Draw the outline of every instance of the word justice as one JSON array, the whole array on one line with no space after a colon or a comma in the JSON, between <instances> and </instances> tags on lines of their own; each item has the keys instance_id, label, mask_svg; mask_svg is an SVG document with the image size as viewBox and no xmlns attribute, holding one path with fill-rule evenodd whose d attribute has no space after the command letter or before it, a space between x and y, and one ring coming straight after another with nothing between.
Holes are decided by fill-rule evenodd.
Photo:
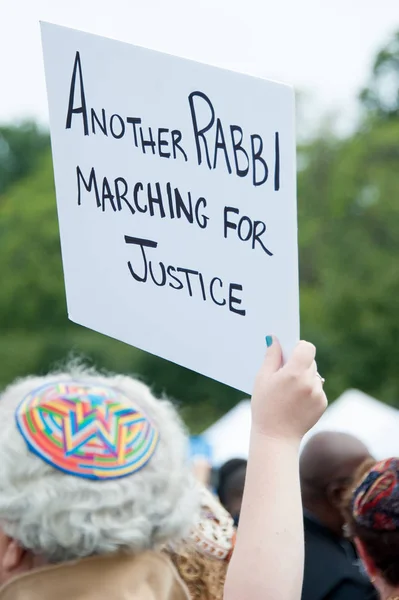
<instances>
[{"instance_id":1,"label":"word justice","mask_svg":"<svg viewBox=\"0 0 399 600\"><path fill-rule=\"evenodd\" d=\"M143 283L151 282L159 287L168 286L176 290L186 290L189 297L200 296L204 302L210 301L219 306L224 306L237 315L246 316L246 310L239 307L243 301L236 294L243 291L242 285L235 283L224 284L220 277L214 277L209 281L197 270L169 265L168 267L161 261L154 262L147 257L148 248L157 249L158 243L151 240L133 237L125 235L125 243L141 248L141 260L133 266L132 261L128 261L128 267L131 275L136 282Z\"/></svg>"}]
</instances>

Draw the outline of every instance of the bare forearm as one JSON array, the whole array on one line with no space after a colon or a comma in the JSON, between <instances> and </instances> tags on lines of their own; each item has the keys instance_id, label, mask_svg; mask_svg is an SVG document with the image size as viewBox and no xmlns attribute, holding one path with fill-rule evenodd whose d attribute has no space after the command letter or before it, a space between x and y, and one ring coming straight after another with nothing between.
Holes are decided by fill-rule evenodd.
<instances>
[{"instance_id":1,"label":"bare forearm","mask_svg":"<svg viewBox=\"0 0 399 600\"><path fill-rule=\"evenodd\" d=\"M282 348L274 337L271 342L269 335L267 355L256 379L252 399L252 431L246 481L237 542L227 575L224 600L299 600L301 596L304 558L304 542L302 508L299 478L299 444L305 433L311 429L326 408L327 400L323 390L323 381L318 374L315 359L316 347L306 342L299 342L286 364L282 366Z\"/></svg>"},{"instance_id":2,"label":"bare forearm","mask_svg":"<svg viewBox=\"0 0 399 600\"><path fill-rule=\"evenodd\" d=\"M292 600L299 600L301 593L304 554L303 527L299 479L299 448L297 443L268 438L260 433L252 432L246 482L236 546L228 572L225 589L225 600Z\"/></svg>"}]
</instances>

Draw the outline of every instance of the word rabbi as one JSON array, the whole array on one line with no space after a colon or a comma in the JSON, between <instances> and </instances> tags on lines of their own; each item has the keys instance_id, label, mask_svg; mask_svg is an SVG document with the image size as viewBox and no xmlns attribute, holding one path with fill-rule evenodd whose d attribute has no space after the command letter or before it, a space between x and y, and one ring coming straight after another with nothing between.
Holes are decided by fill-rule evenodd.
<instances>
[{"instance_id":1,"label":"word rabbi","mask_svg":"<svg viewBox=\"0 0 399 600\"><path fill-rule=\"evenodd\" d=\"M255 187L265 184L269 178L270 170L269 161L265 161L263 137L256 133L246 136L241 126L234 124L226 126L217 115L211 100L207 95L199 91L195 91L188 96L196 149L198 165L205 163L210 170L215 169L221 163L229 174L233 173L240 178L251 176L252 182ZM273 167L274 191L278 191L280 187L280 149L279 132L274 133L274 160Z\"/></svg>"},{"instance_id":2,"label":"word rabbi","mask_svg":"<svg viewBox=\"0 0 399 600\"><path fill-rule=\"evenodd\" d=\"M125 140L137 151L149 157L154 156L161 159L168 159L186 162L193 160L203 169L223 171L240 178L248 178L256 188L269 182L275 192L280 191L280 143L279 132L269 132L268 139L256 133L246 132L239 124L228 124L220 118L210 98L201 91L192 91L188 96L188 118L190 123L184 130L170 127L153 127L138 115L121 115L117 113L109 114L104 108L88 106L84 84L82 63L79 52L76 52L70 86L65 129L80 128L84 136L105 136L112 140ZM186 146L188 136L191 136L190 147L195 146L195 154L191 157Z\"/></svg>"},{"instance_id":3,"label":"word rabbi","mask_svg":"<svg viewBox=\"0 0 399 600\"><path fill-rule=\"evenodd\" d=\"M125 235L125 243L141 249L141 259L137 260L133 266L132 260L128 260L128 267L131 275L136 282L143 283L151 282L158 287L167 286L176 290L186 290L189 297L200 297L204 302L209 301L218 306L225 307L231 312L242 316L246 316L246 310L241 308L242 300L236 294L243 291L242 284L232 283L225 286L220 277L214 277L209 281L198 271L189 268L177 267L171 265L167 266L161 261L154 262L147 257L148 250L157 248L158 243L151 240L133 237Z\"/></svg>"}]
</instances>

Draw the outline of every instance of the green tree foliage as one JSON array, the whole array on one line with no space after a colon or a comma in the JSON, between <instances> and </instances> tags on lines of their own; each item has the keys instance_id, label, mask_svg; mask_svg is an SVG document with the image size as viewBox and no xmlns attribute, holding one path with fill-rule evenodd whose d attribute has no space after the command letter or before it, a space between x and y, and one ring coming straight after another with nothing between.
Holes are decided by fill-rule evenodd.
<instances>
[{"instance_id":1,"label":"green tree foliage","mask_svg":"<svg viewBox=\"0 0 399 600\"><path fill-rule=\"evenodd\" d=\"M26 122L18 126L6 126L0 127L0 194L4 193L11 184L27 175L31 170L35 168L43 150L49 149L49 138L47 133L43 131L35 124L30 122Z\"/></svg>"},{"instance_id":2,"label":"green tree foliage","mask_svg":"<svg viewBox=\"0 0 399 600\"><path fill-rule=\"evenodd\" d=\"M361 95L367 112L357 131L346 139L340 139L331 133L322 131L318 137L299 149L298 201L299 219L302 336L317 344L319 370L326 378L326 389L332 399L349 387L355 387L393 404L399 405L399 269L397 265L399 253L399 112L398 81L389 102L382 81L382 74L391 81L397 77L399 61L399 34L378 54L368 90ZM157 393L164 393L180 402L183 414L194 432L199 431L241 399L242 394L192 372L73 324L67 320L51 159L45 138L35 139L34 126L25 128L7 128L7 140L17 163L0 155L0 183L6 191L0 194L0 387L25 373L45 371L64 359L71 351L108 370L135 373L154 386Z\"/></svg>"},{"instance_id":3,"label":"green tree foliage","mask_svg":"<svg viewBox=\"0 0 399 600\"><path fill-rule=\"evenodd\" d=\"M308 166L299 174L299 214L302 316L303 335L315 341L319 350L319 368L326 377L328 390L333 398L348 387L356 387L387 401L399 404L399 372L397 368L399 356L399 270L397 266L399 253L399 180L397 174L399 159L399 119L394 122L378 121L371 127L356 133L348 140L321 139L304 149Z\"/></svg>"},{"instance_id":4,"label":"green tree foliage","mask_svg":"<svg viewBox=\"0 0 399 600\"><path fill-rule=\"evenodd\" d=\"M303 335L315 341L319 351L319 368L326 376L328 394L333 398L349 387L356 387L399 407L399 373L397 367L399 356L399 271L397 264L399 253L399 181L397 174L399 158L399 31L376 56L369 84L360 96L365 109L364 120L349 139L341 140L325 132L301 151L304 168L299 174L299 215L302 317Z\"/></svg>"},{"instance_id":5,"label":"green tree foliage","mask_svg":"<svg viewBox=\"0 0 399 600\"><path fill-rule=\"evenodd\" d=\"M367 111L372 115L384 119L395 119L399 118L399 30L387 45L379 51L375 59L370 84L362 92L360 97Z\"/></svg>"}]
</instances>

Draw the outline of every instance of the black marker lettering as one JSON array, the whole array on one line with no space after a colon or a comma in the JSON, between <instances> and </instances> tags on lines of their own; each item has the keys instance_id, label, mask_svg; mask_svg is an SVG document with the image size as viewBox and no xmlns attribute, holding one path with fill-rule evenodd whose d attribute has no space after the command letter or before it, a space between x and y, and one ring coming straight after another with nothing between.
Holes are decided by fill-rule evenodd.
<instances>
[{"instance_id":1,"label":"black marker lettering","mask_svg":"<svg viewBox=\"0 0 399 600\"><path fill-rule=\"evenodd\" d=\"M141 123L141 119L139 118L127 117L127 120L126 118L127 123L132 124L133 128L134 142L135 146L138 147L138 141L136 125Z\"/></svg>"},{"instance_id":2,"label":"black marker lettering","mask_svg":"<svg viewBox=\"0 0 399 600\"><path fill-rule=\"evenodd\" d=\"M220 285L221 288L223 288L223 283L221 279L217 277L215 277L211 280L210 287L210 294L212 299L214 303L220 306L224 306L226 304L226 300L224 298L221 302L217 300L216 299L214 296L213 289L215 282L218 281Z\"/></svg>"},{"instance_id":3,"label":"black marker lettering","mask_svg":"<svg viewBox=\"0 0 399 600\"><path fill-rule=\"evenodd\" d=\"M240 177L244 177L248 174L249 170L249 160L248 155L246 151L242 146L243 134L242 128L236 125L231 125L230 127L233 149L234 153L234 157L236 169L236 174ZM245 158L246 164L245 168L240 168L238 159L238 155L239 151L242 156L246 157ZM240 136L238 141L235 136L235 132L239 132Z\"/></svg>"},{"instance_id":4,"label":"black marker lettering","mask_svg":"<svg viewBox=\"0 0 399 600\"><path fill-rule=\"evenodd\" d=\"M242 216L240 220L238 226L238 237L243 241L248 241L252 236L252 221L249 217L245 216ZM247 229L246 235L243 235L242 231L243 225L243 224L247 223ZM244 231L245 233L245 228Z\"/></svg>"},{"instance_id":5,"label":"black marker lettering","mask_svg":"<svg viewBox=\"0 0 399 600\"><path fill-rule=\"evenodd\" d=\"M224 237L227 238L227 230L230 229L236 230L237 228L237 224L230 221L228 221L228 213L230 212L235 214L239 214L239 209L232 207L228 207L227 205L224 209Z\"/></svg>"},{"instance_id":6,"label":"black marker lettering","mask_svg":"<svg viewBox=\"0 0 399 600\"><path fill-rule=\"evenodd\" d=\"M126 195L128 191L128 185L126 181L123 177L119 177L114 181L115 187L115 195L117 203L118 209L121 212L122 208L121 200L123 200L128 207L132 214L135 214L135 210L127 199ZM124 188L122 192L118 184L122 184Z\"/></svg>"},{"instance_id":7,"label":"black marker lettering","mask_svg":"<svg viewBox=\"0 0 399 600\"><path fill-rule=\"evenodd\" d=\"M252 244L252 249L256 248L255 247L255 243L258 242L261 246L264 251L270 256L273 256L273 253L269 251L263 243L264 242L260 239L261 235L266 232L266 224L262 221L256 221L255 220L254 225Z\"/></svg>"},{"instance_id":8,"label":"black marker lettering","mask_svg":"<svg viewBox=\"0 0 399 600\"><path fill-rule=\"evenodd\" d=\"M111 117L110 122L110 127L111 133L114 138L119 139L123 137L125 133L125 124L121 116L117 114L113 114ZM120 124L119 125L115 125L115 121ZM118 128L120 128L120 132L119 133L117 132Z\"/></svg>"},{"instance_id":9,"label":"black marker lettering","mask_svg":"<svg viewBox=\"0 0 399 600\"><path fill-rule=\"evenodd\" d=\"M156 279L154 275L152 265L152 261L150 261L149 264L149 268L152 280L153 280L154 284L160 287L164 286L166 282L166 270L164 264L160 261L159 264L161 271L161 280L159 283Z\"/></svg>"},{"instance_id":10,"label":"black marker lettering","mask_svg":"<svg viewBox=\"0 0 399 600\"><path fill-rule=\"evenodd\" d=\"M234 291L242 291L243 289L242 285L233 283L231 283L229 287L229 309L230 311L240 315L245 316L246 312L246 311L242 309L238 309L233 306L233 304L238 304L239 306L242 302L241 298L236 298L233 294Z\"/></svg>"},{"instance_id":11,"label":"black marker lettering","mask_svg":"<svg viewBox=\"0 0 399 600\"><path fill-rule=\"evenodd\" d=\"M66 124L66 129L71 129L72 118L73 114L82 114L84 133L85 136L89 135L88 120L83 80L82 70L79 52L76 52L74 65L71 83ZM76 81L77 76L79 77L80 93L80 105L74 108L74 101Z\"/></svg>"},{"instance_id":12,"label":"black marker lettering","mask_svg":"<svg viewBox=\"0 0 399 600\"><path fill-rule=\"evenodd\" d=\"M274 187L275 191L279 191L280 187L280 155L279 138L279 134L277 131L275 134L275 162L274 183Z\"/></svg>"},{"instance_id":13,"label":"black marker lettering","mask_svg":"<svg viewBox=\"0 0 399 600\"><path fill-rule=\"evenodd\" d=\"M78 165L76 168L77 175L78 195L78 205L81 205L81 181L88 192L91 192L93 187L95 194L97 207L101 207L101 202L97 182L96 175L94 167L90 170L89 182L86 182L80 169Z\"/></svg>"},{"instance_id":14,"label":"black marker lettering","mask_svg":"<svg viewBox=\"0 0 399 600\"><path fill-rule=\"evenodd\" d=\"M251 138L252 161L253 177L253 186L259 186L266 182L268 175L268 167L264 159L262 158L263 142L262 138L258 134L254 134L250 136ZM256 164L257 162L261 163L264 169L263 178L258 181L256 176L257 172ZM259 142L257 150L255 152L255 139Z\"/></svg>"},{"instance_id":15,"label":"black marker lettering","mask_svg":"<svg viewBox=\"0 0 399 600\"><path fill-rule=\"evenodd\" d=\"M148 127L149 133L149 139L147 140L144 139L143 130L141 126L140 128L140 133L142 150L145 155L146 151L146 147L150 147L152 149L152 153L155 154L155 148L156 144L153 138L152 130L151 127Z\"/></svg>"},{"instance_id":16,"label":"black marker lettering","mask_svg":"<svg viewBox=\"0 0 399 600\"><path fill-rule=\"evenodd\" d=\"M206 296L204 283L202 274L200 272L198 273L200 282L203 299L205 302L206 300Z\"/></svg>"},{"instance_id":17,"label":"black marker lettering","mask_svg":"<svg viewBox=\"0 0 399 600\"><path fill-rule=\"evenodd\" d=\"M140 206L138 202L138 193L143 190L143 185L141 182L137 182L139 183L136 183L133 191L133 195L134 203L136 207L137 210L142 213L146 213L148 209L148 207L147 206L143 207Z\"/></svg>"},{"instance_id":18,"label":"black marker lettering","mask_svg":"<svg viewBox=\"0 0 399 600\"><path fill-rule=\"evenodd\" d=\"M151 185L152 184L148 183L147 188L148 199L149 209L151 216L154 216L154 204L158 204L161 218L165 218L166 215L164 210L162 198L161 187L159 181L155 184L157 196L152 196L152 190Z\"/></svg>"},{"instance_id":19,"label":"black marker lettering","mask_svg":"<svg viewBox=\"0 0 399 600\"><path fill-rule=\"evenodd\" d=\"M114 199L114 195L112 194L110 186L106 177L103 178L102 189L102 211L105 212L106 199L107 200L109 200L113 209L115 213L117 209L113 200Z\"/></svg>"},{"instance_id":20,"label":"black marker lettering","mask_svg":"<svg viewBox=\"0 0 399 600\"><path fill-rule=\"evenodd\" d=\"M181 152L184 157L186 163L188 159L186 154L183 148L179 143L182 139L182 133L178 130L173 130L171 133L172 137L172 141L173 157L175 160L177 155L176 150L177 149Z\"/></svg>"},{"instance_id":21,"label":"black marker lettering","mask_svg":"<svg viewBox=\"0 0 399 600\"><path fill-rule=\"evenodd\" d=\"M189 102L192 121L197 152L198 165L202 164L202 156L200 139L202 139L205 149L206 159L209 169L212 169L208 147L206 138L204 134L211 129L215 120L215 112L212 104L209 98L201 92L197 91L198 92L192 92L189 96ZM211 117L207 125L200 129L199 130L195 108L194 99L195 97L202 98L206 102L211 112Z\"/></svg>"},{"instance_id":22,"label":"black marker lettering","mask_svg":"<svg viewBox=\"0 0 399 600\"><path fill-rule=\"evenodd\" d=\"M159 128L158 131L158 145L159 155L162 157L166 158L170 158L170 152L163 152L162 149L163 146L168 146L168 141L161 138L162 134L170 132L169 131L169 129L163 128Z\"/></svg>"},{"instance_id":23,"label":"black marker lettering","mask_svg":"<svg viewBox=\"0 0 399 600\"><path fill-rule=\"evenodd\" d=\"M195 215L196 221L198 225L201 229L205 229L209 220L209 217L203 214L202 213L201 218L199 214L199 209L202 204L204 208L205 209L207 205L207 202L205 198L201 197L197 201L195 208Z\"/></svg>"},{"instance_id":24,"label":"black marker lettering","mask_svg":"<svg viewBox=\"0 0 399 600\"><path fill-rule=\"evenodd\" d=\"M169 181L166 185L167 194L168 198L169 208L171 220L172 219L176 218L175 217L174 213L173 200L172 196L171 185Z\"/></svg>"},{"instance_id":25,"label":"black marker lettering","mask_svg":"<svg viewBox=\"0 0 399 600\"><path fill-rule=\"evenodd\" d=\"M101 129L102 133L106 136L108 136L107 129L106 118L105 109L102 109L102 123L99 119L94 109L91 109L91 115L92 133L96 135L96 128L95 123L97 123L98 127Z\"/></svg>"},{"instance_id":26,"label":"black marker lettering","mask_svg":"<svg viewBox=\"0 0 399 600\"><path fill-rule=\"evenodd\" d=\"M125 242L128 244L139 245L141 249L143 261L144 271L144 275L140 277L134 270L130 261L128 261L128 267L131 274L134 279L139 282L147 282L148 270L147 260L144 248L147 247L152 248L156 248L158 243L147 239L144 239L128 236L125 235Z\"/></svg>"},{"instance_id":27,"label":"black marker lettering","mask_svg":"<svg viewBox=\"0 0 399 600\"><path fill-rule=\"evenodd\" d=\"M224 134L220 118L217 118L216 123L216 138L214 155L214 159L213 168L215 169L217 165L218 150L223 150L224 155L228 172L231 175L232 171L228 155Z\"/></svg>"},{"instance_id":28,"label":"black marker lettering","mask_svg":"<svg viewBox=\"0 0 399 600\"><path fill-rule=\"evenodd\" d=\"M185 273L186 276L187 286L189 293L190 297L192 297L193 296L192 291L191 284L189 276L190 274L194 275L198 275L198 271L193 270L184 268L177 268L176 271Z\"/></svg>"},{"instance_id":29,"label":"black marker lettering","mask_svg":"<svg viewBox=\"0 0 399 600\"><path fill-rule=\"evenodd\" d=\"M183 283L174 275L173 275L171 271L176 271L175 267L171 266L168 266L167 268L167 272L170 277L178 283L177 287L170 282L169 281L169 286L177 290L183 289Z\"/></svg>"},{"instance_id":30,"label":"black marker lettering","mask_svg":"<svg viewBox=\"0 0 399 600\"><path fill-rule=\"evenodd\" d=\"M193 222L193 210L192 205L191 194L189 191L188 194L189 208L187 208L183 201L182 197L177 187L174 190L175 197L176 215L177 218L181 218L182 212L183 212L188 222L192 224Z\"/></svg>"},{"instance_id":31,"label":"black marker lettering","mask_svg":"<svg viewBox=\"0 0 399 600\"><path fill-rule=\"evenodd\" d=\"M139 245L143 247L156 248L157 248L158 244L157 242L143 238L139 238L125 235L124 237L126 244Z\"/></svg>"}]
</instances>

